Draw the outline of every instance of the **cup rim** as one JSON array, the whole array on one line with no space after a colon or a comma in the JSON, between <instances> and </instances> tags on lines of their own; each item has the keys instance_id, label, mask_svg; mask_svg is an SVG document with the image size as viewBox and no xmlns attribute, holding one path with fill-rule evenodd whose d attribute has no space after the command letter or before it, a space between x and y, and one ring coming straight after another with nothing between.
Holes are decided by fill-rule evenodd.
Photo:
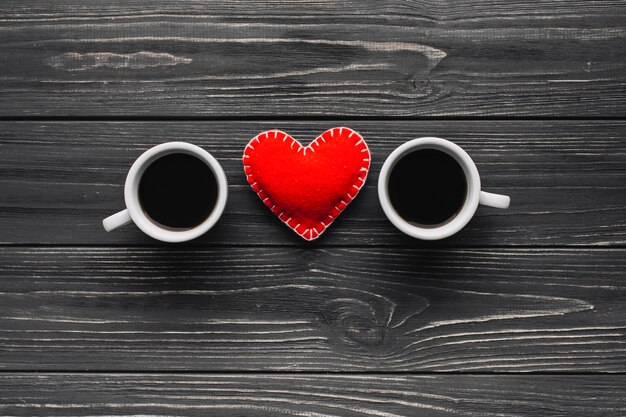
<instances>
[{"instance_id":1,"label":"cup rim","mask_svg":"<svg viewBox=\"0 0 626 417\"><path fill-rule=\"evenodd\" d=\"M460 231L472 218L478 208L481 187L480 178L477 167L469 155L459 146L448 140L436 137L421 137L409 141L396 148L386 159L379 174L378 189L379 200L385 214L395 227L404 233L412 237L424 240L436 240L446 238ZM388 184L389 176L393 168L400 159L407 154L418 149L426 149L436 149L444 152L453 157L461 166L465 174L467 183L467 195L464 205L453 218L440 226L425 228L409 223L400 216L391 203L388 192Z\"/></svg>"},{"instance_id":2,"label":"cup rim","mask_svg":"<svg viewBox=\"0 0 626 417\"><path fill-rule=\"evenodd\" d=\"M124 192L126 206L133 221L144 233L158 240L166 242L181 242L194 239L205 233L213 227L222 215L226 204L228 191L227 180L224 172L218 161L208 152L198 146L185 142L176 141L159 144L147 150L135 160L126 177ZM184 153L195 156L204 161L216 177L218 188L218 196L212 212L203 222L192 228L180 230L168 229L159 225L148 217L141 207L138 196L138 188L141 177L148 166L158 158L173 153Z\"/></svg>"}]
</instances>

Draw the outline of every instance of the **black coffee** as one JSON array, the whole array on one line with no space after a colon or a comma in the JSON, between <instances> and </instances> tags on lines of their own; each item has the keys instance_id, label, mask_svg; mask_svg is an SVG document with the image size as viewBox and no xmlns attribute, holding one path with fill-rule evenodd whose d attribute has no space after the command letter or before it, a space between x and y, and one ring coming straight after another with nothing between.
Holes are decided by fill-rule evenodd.
<instances>
[{"instance_id":1,"label":"black coffee","mask_svg":"<svg viewBox=\"0 0 626 417\"><path fill-rule=\"evenodd\" d=\"M453 157L446 153L435 149L422 149L411 152L398 161L391 171L388 182L389 197L391 203L399 215L408 222L421 226L435 226L445 222L455 216L463 206L466 198L467 188L466 178L462 167Z\"/></svg>"},{"instance_id":2,"label":"black coffee","mask_svg":"<svg viewBox=\"0 0 626 417\"><path fill-rule=\"evenodd\" d=\"M150 164L145 171L139 183L139 199L145 213L155 222L171 228L189 228L194 227L203 222L211 213L216 203L218 191L217 181L211 169L205 162L194 156L182 153L175 153L161 157Z\"/></svg>"}]
</instances>

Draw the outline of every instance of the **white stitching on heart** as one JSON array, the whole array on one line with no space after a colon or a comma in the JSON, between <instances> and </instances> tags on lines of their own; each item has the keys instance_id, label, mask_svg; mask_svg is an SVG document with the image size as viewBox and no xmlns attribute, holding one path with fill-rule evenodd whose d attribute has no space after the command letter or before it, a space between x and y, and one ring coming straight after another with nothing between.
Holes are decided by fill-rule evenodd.
<instances>
[{"instance_id":1,"label":"white stitching on heart","mask_svg":"<svg viewBox=\"0 0 626 417\"><path fill-rule=\"evenodd\" d=\"M261 195L265 193L259 188L256 192L268 208L282 221L299 235L307 240L313 240L320 236L332 223L336 218L348 205L356 196L365 183L370 165L370 158L363 158L364 166L358 170L365 173L362 177L358 177L361 185L352 184L356 191L353 195L347 192L347 197L348 201L341 200L342 209L335 205L336 215L328 214L328 217L332 220L327 224L320 220L321 230L319 233L316 227L307 229L300 233L296 230L302 225L299 222L294 228L288 223L293 219L290 217L286 220L281 219L284 213L276 214L276 206L269 197ZM328 133L334 138L334 130L339 129L339 135L343 134L343 129L347 129L350 133L347 138L352 138L356 133L355 146L362 146L361 152L367 152L370 157L369 150L366 143L360 135L352 129L345 127L340 127L327 130L320 135L308 146L304 147L298 142L286 133L278 130L267 131L255 136L245 148L243 158L250 158L249 152L256 150L251 144L255 141L260 144L259 136L263 135L268 140L270 131L274 133L274 139L277 139L278 133L282 133L282 141L285 142L289 137L291 140L290 148L293 149L294 144L298 144L298 152L302 149L305 156L307 149L314 152L313 145L320 146L318 141L326 142L324 135ZM255 181L252 174L246 174L247 180L252 187L257 186L257 181ZM244 169L250 169L250 166L244 164ZM309 231L309 239L305 236ZM315 237L312 235L315 231Z\"/></svg>"}]
</instances>

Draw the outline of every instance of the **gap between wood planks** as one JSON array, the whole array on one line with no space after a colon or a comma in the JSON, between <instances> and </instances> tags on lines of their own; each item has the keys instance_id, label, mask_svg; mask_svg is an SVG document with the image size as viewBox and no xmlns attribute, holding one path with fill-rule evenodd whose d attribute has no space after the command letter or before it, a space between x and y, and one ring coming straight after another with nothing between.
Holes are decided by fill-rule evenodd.
<instances>
[{"instance_id":1,"label":"gap between wood planks","mask_svg":"<svg viewBox=\"0 0 626 417\"><path fill-rule=\"evenodd\" d=\"M332 121L337 122L370 121L398 122L405 121L457 121L461 122L480 121L602 121L626 121L626 116L567 117L561 116L451 116L345 116L338 115L328 116L295 116L273 115L248 117L242 116L187 116L165 115L154 115L150 116L0 116L0 122L56 122L151 122L190 122L231 121L264 122L270 121L283 122L317 122Z\"/></svg>"},{"instance_id":2,"label":"gap between wood planks","mask_svg":"<svg viewBox=\"0 0 626 417\"><path fill-rule=\"evenodd\" d=\"M136 244L132 243L112 243L104 244L100 243L88 244L43 243L39 244L31 243L0 243L0 249L5 248L56 248L60 249L67 248L104 248L119 249L123 248L136 249L156 249L160 248L171 249L198 250L220 248L282 248L309 249L313 250L320 249L412 249L425 251L441 249L452 250L488 250L492 249L517 250L581 250L608 251L626 249L626 244L613 244L609 246L598 246L586 244L582 245L467 245L441 246L436 244L419 246L408 244L404 245L398 244L394 245L366 244L323 244L306 242L269 244L249 243L236 244L232 243L207 243L198 244L193 242L173 244L167 244L155 240L153 243Z\"/></svg>"},{"instance_id":3,"label":"gap between wood planks","mask_svg":"<svg viewBox=\"0 0 626 417\"><path fill-rule=\"evenodd\" d=\"M83 370L66 370L62 369L48 370L18 369L0 369L0 375L7 374L30 374L51 375L66 374L87 375L91 374L98 375L205 375L287 375L314 376L325 376L329 375L336 376L366 376L370 375L383 376L452 376L456 375L469 376L496 376L500 377L529 376L619 376L626 375L626 371L610 372L575 372L553 371L509 371L505 372L475 371L468 372L460 371L413 371L409 372L403 371L306 371L262 370L218 370L214 371L198 370Z\"/></svg>"}]
</instances>

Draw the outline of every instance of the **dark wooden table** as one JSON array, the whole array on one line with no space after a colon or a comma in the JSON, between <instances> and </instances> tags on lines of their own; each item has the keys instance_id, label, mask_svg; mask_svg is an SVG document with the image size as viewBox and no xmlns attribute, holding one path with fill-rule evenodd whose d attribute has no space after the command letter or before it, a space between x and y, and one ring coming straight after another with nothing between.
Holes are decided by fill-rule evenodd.
<instances>
[{"instance_id":1,"label":"dark wooden table","mask_svg":"<svg viewBox=\"0 0 626 417\"><path fill-rule=\"evenodd\" d=\"M626 2L606 0L324 1L2 0L0 9L0 416L65 415L202 416L293 415L315 417L344 416L625 416L626 404ZM363 192L319 241L304 243L268 212L245 182L240 160L246 142L262 129L281 128L306 143L324 130L337 125L352 126L368 140L373 156L371 173ZM481 207L476 218L457 236L433 244L402 236L384 217L374 189L383 160L400 143L426 134L449 138L464 147L477 162L486 190L510 194L513 204L507 212ZM123 182L130 163L148 147L170 140L186 140L208 149L224 166L230 182L230 200L221 222L204 237L186 244L168 245L153 241L131 226L107 235L100 220L123 207Z\"/></svg>"}]
</instances>

